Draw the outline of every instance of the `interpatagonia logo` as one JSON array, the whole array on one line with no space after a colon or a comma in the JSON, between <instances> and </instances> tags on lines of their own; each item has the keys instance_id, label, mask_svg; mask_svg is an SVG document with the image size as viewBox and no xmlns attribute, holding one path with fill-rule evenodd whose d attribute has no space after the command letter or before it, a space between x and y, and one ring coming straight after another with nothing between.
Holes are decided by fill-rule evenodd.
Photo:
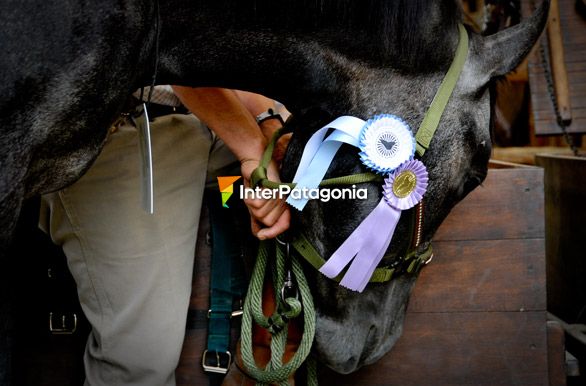
<instances>
[{"instance_id":1,"label":"interpatagonia logo","mask_svg":"<svg viewBox=\"0 0 586 386\"><path fill-rule=\"evenodd\" d=\"M293 197L294 199L319 200L323 202L327 202L331 200L348 199L356 199L367 200L369 191L365 188L357 188L355 184L347 188L315 188L311 189L305 187L298 190L293 189L288 185L284 184L275 189L271 189L263 188L258 186L254 188L247 188L240 184L239 193L240 199L262 199L266 200L275 199L285 200L288 197ZM224 177L217 177L222 201L223 207L228 208L227 202L234 193L234 189L233 184L241 178L241 176L226 176Z\"/></svg>"},{"instance_id":2,"label":"interpatagonia logo","mask_svg":"<svg viewBox=\"0 0 586 386\"><path fill-rule=\"evenodd\" d=\"M221 198L223 207L228 208L227 202L232 195L234 191L233 184L242 177L240 176L226 176L222 177L217 177L218 181L219 189L221 193Z\"/></svg>"},{"instance_id":3,"label":"interpatagonia logo","mask_svg":"<svg viewBox=\"0 0 586 386\"><path fill-rule=\"evenodd\" d=\"M266 200L273 199L279 199L284 200L290 197L296 200L302 199L305 200L314 200L318 199L323 202L327 202L331 200L348 199L357 199L366 200L368 197L368 192L366 188L357 188L355 184L348 188L310 188L304 187L300 189L293 189L288 185L284 184L275 189L262 188L258 186L254 188L246 188L240 185L240 199L262 199Z\"/></svg>"}]
</instances>

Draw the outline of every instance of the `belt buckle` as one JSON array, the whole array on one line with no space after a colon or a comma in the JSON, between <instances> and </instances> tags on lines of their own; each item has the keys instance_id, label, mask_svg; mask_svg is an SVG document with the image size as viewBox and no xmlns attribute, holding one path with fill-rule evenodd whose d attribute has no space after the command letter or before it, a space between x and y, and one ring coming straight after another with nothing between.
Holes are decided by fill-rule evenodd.
<instances>
[{"instance_id":1,"label":"belt buckle","mask_svg":"<svg viewBox=\"0 0 586 386\"><path fill-rule=\"evenodd\" d=\"M57 335L70 335L76 332L77 326L77 316L75 312L67 313L57 313L49 312L49 330L52 334ZM55 317L58 316L58 318Z\"/></svg>"},{"instance_id":2,"label":"belt buckle","mask_svg":"<svg viewBox=\"0 0 586 386\"><path fill-rule=\"evenodd\" d=\"M215 353L216 365L209 364L208 358L208 354L212 351L205 350L202 357L202 366L205 372L216 373L221 374L225 374L227 373L232 361L232 357L230 351L223 352L213 351ZM226 356L225 366L222 365L221 357L222 355Z\"/></svg>"}]
</instances>

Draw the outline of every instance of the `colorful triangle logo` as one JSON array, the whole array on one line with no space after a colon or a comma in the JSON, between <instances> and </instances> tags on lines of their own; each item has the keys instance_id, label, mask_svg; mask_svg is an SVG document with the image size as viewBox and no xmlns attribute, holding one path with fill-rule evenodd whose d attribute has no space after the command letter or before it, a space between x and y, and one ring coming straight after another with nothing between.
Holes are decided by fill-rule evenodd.
<instances>
[{"instance_id":1,"label":"colorful triangle logo","mask_svg":"<svg viewBox=\"0 0 586 386\"><path fill-rule=\"evenodd\" d=\"M226 176L224 177L217 177L218 181L219 188L221 195L222 203L223 207L228 208L227 202L233 193L233 186L234 182L235 182L241 178L241 176Z\"/></svg>"}]
</instances>

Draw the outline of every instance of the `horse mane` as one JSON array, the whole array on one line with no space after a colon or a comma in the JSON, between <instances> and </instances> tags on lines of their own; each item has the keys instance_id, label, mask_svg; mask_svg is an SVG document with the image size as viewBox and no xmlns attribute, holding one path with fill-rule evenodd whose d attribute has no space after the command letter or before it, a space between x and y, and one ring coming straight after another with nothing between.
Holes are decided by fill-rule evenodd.
<instances>
[{"instance_id":1,"label":"horse mane","mask_svg":"<svg viewBox=\"0 0 586 386\"><path fill-rule=\"evenodd\" d=\"M396 68L412 70L443 67L445 63L451 61L452 51L446 43L446 31L454 31L461 18L460 4L455 0L282 0L277 3L273 0L210 0L206 6L211 5L221 11L223 16L235 23L243 21L256 23L259 27L310 33L317 30L332 29L343 31L349 37L360 37L361 44L368 40L368 46L365 50L375 51L383 61L392 63ZM347 41L337 41L338 47L348 52L360 49Z\"/></svg>"}]
</instances>

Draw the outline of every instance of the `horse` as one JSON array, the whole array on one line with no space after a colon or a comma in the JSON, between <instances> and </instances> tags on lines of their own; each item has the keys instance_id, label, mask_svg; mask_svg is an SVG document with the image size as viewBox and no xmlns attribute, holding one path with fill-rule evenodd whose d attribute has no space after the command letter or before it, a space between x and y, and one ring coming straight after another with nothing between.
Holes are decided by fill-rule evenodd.
<instances>
[{"instance_id":1,"label":"horse","mask_svg":"<svg viewBox=\"0 0 586 386\"><path fill-rule=\"evenodd\" d=\"M202 0L189 2L170 0L87 1L83 2L26 0L17 4L5 0L0 3L0 39L6 53L0 61L0 168L0 242L3 249L9 242L23 199L68 186L87 170L103 145L108 130L131 92L150 83L224 87L254 91L282 101L295 116L290 123L294 133L284 161L283 180L290 180L306 141L315 130L339 115L351 115L365 119L381 112L400 116L415 132L451 62L457 43L461 13L457 0L290 0L279 3L265 0ZM538 38L546 22L549 0L545 0L531 17L516 26L487 37L470 34L470 47L466 63L428 151L421 159L430 174L419 253L431 243L432 235L453 206L485 178L491 147L489 82L512 70L524 58ZM383 285L369 285L362 294L351 292L307 268L316 303L317 321L315 352L321 361L339 373L349 373L378 359L392 347L400 335L408 297L417 277L406 275ZM354 201L311 202L303 212L294 213L293 227L300 227L322 256L329 256L380 200L380 184L366 183L370 200ZM356 150L343 145L327 174L332 176L366 171L357 159ZM405 252L409 238L407 220L401 220L383 261L389 261ZM0 342L0 352L6 353L6 342Z\"/></svg>"}]
</instances>

